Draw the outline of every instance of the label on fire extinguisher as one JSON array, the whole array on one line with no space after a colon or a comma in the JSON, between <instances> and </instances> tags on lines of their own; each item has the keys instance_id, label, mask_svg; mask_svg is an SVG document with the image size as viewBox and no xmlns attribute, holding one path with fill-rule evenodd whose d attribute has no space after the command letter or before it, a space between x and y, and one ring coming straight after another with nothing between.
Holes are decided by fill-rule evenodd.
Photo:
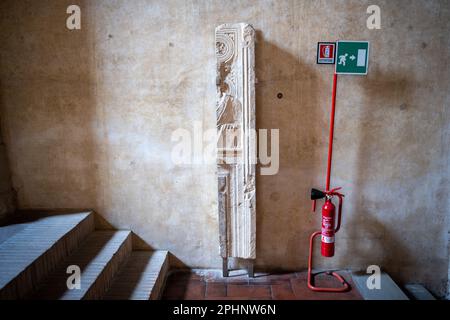
<instances>
[{"instance_id":1,"label":"label on fire extinguisher","mask_svg":"<svg viewBox=\"0 0 450 320\"><path fill-rule=\"evenodd\" d=\"M335 238L334 236L330 237L322 235L321 237L321 241L325 243L333 243L335 242Z\"/></svg>"}]
</instances>

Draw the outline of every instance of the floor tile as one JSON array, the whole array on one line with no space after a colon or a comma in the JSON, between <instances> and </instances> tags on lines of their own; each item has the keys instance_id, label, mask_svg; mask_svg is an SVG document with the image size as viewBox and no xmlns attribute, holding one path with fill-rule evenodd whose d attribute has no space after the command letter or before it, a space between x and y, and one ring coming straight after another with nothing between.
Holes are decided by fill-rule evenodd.
<instances>
[{"instance_id":1,"label":"floor tile","mask_svg":"<svg viewBox=\"0 0 450 320\"><path fill-rule=\"evenodd\" d=\"M207 283L206 286L206 297L207 299L215 297L226 297L227 293L226 283Z\"/></svg>"},{"instance_id":2,"label":"floor tile","mask_svg":"<svg viewBox=\"0 0 450 320\"><path fill-rule=\"evenodd\" d=\"M362 298L354 286L349 273L344 272L340 272L352 287L350 291L345 293L323 293L311 291L307 286L307 272L298 272L271 274L256 273L255 278L250 278L243 272L234 272L231 277L224 278L219 270L196 270L193 272L175 272L170 275L163 295L163 299L194 300L202 299L213 300L249 300L256 299L263 300L267 299L286 300L295 300L299 299L314 300L357 300ZM337 287L341 284L335 279L323 273L319 274L315 277L316 286Z\"/></svg>"},{"instance_id":3,"label":"floor tile","mask_svg":"<svg viewBox=\"0 0 450 320\"><path fill-rule=\"evenodd\" d=\"M275 284L271 286L272 292L272 298L275 300L293 300L297 299L291 287L290 282L288 282L284 284Z\"/></svg>"},{"instance_id":4,"label":"floor tile","mask_svg":"<svg viewBox=\"0 0 450 320\"><path fill-rule=\"evenodd\" d=\"M204 282L202 281L193 280L193 281L188 282L187 286L186 287L186 291L184 296L186 301L187 300L200 300L205 299L205 290L206 286Z\"/></svg>"},{"instance_id":5,"label":"floor tile","mask_svg":"<svg viewBox=\"0 0 450 320\"><path fill-rule=\"evenodd\" d=\"M271 293L270 286L264 285L245 285L227 284L227 297L237 297L258 298L271 298Z\"/></svg>"}]
</instances>

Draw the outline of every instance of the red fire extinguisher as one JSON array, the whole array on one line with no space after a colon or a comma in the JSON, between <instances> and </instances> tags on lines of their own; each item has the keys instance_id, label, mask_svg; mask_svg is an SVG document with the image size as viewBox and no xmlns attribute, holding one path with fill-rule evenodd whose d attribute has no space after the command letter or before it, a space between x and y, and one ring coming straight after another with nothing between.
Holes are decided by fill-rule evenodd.
<instances>
[{"instance_id":1,"label":"red fire extinguisher","mask_svg":"<svg viewBox=\"0 0 450 320\"><path fill-rule=\"evenodd\" d=\"M322 256L326 257L330 257L334 256L334 248L335 236L334 238L335 232L334 228L335 222L335 205L328 198L322 208L322 216L321 239L321 252Z\"/></svg>"},{"instance_id":2,"label":"red fire extinguisher","mask_svg":"<svg viewBox=\"0 0 450 320\"><path fill-rule=\"evenodd\" d=\"M315 211L316 205L316 200L325 198L325 202L322 208L322 229L313 233L310 238L310 248L308 266L308 286L312 291L327 292L342 292L347 291L349 287L345 280L336 272L326 272L329 274L337 278L342 285L340 288L323 288L314 286L312 282L312 269L313 245L315 237L321 235L321 254L325 257L333 257L335 250L335 234L339 231L341 223L343 199L344 195L337 191L342 188L338 187L326 192L315 189L311 189L311 200L313 200L313 211ZM336 215L336 208L332 201L334 197L338 197L339 201L338 205L337 218Z\"/></svg>"},{"instance_id":3,"label":"red fire extinguisher","mask_svg":"<svg viewBox=\"0 0 450 320\"><path fill-rule=\"evenodd\" d=\"M327 257L333 257L335 250L335 234L340 228L342 205L344 195L338 192L336 192L342 188L337 188L330 190L332 191L324 192L313 188L311 191L311 200L313 200L313 210L315 212L316 200L326 198L324 205L322 207L322 217L321 240L321 252L322 256ZM337 227L336 224L336 208L331 199L336 195L339 199L339 207L338 212Z\"/></svg>"}]
</instances>

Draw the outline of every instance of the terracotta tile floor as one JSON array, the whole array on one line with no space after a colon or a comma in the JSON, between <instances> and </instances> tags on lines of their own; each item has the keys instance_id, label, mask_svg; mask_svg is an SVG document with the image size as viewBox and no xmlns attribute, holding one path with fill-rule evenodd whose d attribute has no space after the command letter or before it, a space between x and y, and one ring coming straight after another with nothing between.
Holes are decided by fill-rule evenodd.
<instances>
[{"instance_id":1,"label":"terracotta tile floor","mask_svg":"<svg viewBox=\"0 0 450 320\"><path fill-rule=\"evenodd\" d=\"M256 273L255 278L248 278L244 272L232 272L228 278L221 277L221 272L214 270L195 270L193 271L176 271L169 276L163 295L163 299L168 300L275 300L360 300L362 297L354 286L349 273L345 272L340 272L351 286L351 290L345 293L322 293L314 292L308 289L306 284L307 272L299 272L275 274L270 274ZM316 275L315 281L317 286L329 286L327 287L339 286L339 283L334 279L324 274Z\"/></svg>"}]
</instances>

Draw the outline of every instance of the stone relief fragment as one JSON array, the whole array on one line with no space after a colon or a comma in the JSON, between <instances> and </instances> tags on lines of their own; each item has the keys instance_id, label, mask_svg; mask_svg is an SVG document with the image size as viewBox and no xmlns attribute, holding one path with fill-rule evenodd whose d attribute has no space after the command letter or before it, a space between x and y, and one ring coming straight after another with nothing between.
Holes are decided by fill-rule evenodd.
<instances>
[{"instance_id":1,"label":"stone relief fragment","mask_svg":"<svg viewBox=\"0 0 450 320\"><path fill-rule=\"evenodd\" d=\"M216 106L218 139L217 149L218 181L218 205L220 232L220 247L221 255L224 260L224 269L228 257L247 259L256 259L256 229L255 168L256 151L255 124L255 34L253 27L244 23L237 24L225 24L216 28L215 38L217 65L217 102Z\"/></svg>"}]
</instances>

